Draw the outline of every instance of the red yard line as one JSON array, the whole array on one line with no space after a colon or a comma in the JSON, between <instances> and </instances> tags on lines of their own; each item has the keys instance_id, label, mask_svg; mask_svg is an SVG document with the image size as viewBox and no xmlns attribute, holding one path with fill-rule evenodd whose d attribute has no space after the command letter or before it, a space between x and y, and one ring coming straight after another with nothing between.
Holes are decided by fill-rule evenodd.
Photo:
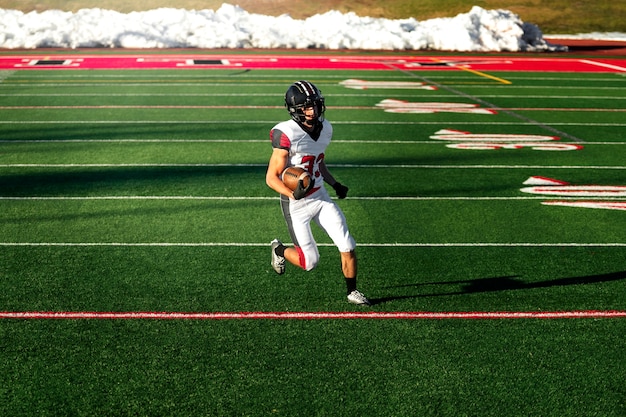
<instances>
[{"instance_id":1,"label":"red yard line","mask_svg":"<svg viewBox=\"0 0 626 417\"><path fill-rule=\"evenodd\" d=\"M40 320L57 319L69 320L78 319L115 320L209 320L343 320L351 319L404 320L424 319L429 320L459 319L474 320L497 319L541 319L626 318L626 311L608 310L582 310L580 311L535 311L509 312L505 311L487 312L265 312L261 311L241 312L80 312L63 312L41 311L25 312L0 312L0 319Z\"/></svg>"}]
</instances>

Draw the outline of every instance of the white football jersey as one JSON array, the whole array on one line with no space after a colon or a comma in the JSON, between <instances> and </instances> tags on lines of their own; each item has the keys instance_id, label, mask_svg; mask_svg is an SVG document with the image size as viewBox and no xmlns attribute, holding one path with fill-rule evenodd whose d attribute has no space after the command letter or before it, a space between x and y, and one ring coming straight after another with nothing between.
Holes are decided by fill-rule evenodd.
<instances>
[{"instance_id":1,"label":"white football jersey","mask_svg":"<svg viewBox=\"0 0 626 417\"><path fill-rule=\"evenodd\" d=\"M321 125L321 131L319 130L314 133L310 134L297 123L293 120L289 120L279 123L271 129L270 136L273 148L281 148L289 151L289 166L297 166L307 170L315 179L316 183L315 190L323 185L323 180L319 167L320 163L324 160L326 149L330 142L332 137L332 127L331 123L324 119ZM318 135L317 139L313 138Z\"/></svg>"}]
</instances>

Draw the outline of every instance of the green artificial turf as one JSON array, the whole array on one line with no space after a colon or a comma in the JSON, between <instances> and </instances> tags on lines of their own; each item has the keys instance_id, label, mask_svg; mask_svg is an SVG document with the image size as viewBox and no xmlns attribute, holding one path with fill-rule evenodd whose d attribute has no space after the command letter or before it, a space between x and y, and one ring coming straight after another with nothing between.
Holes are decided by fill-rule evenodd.
<instances>
[{"instance_id":1,"label":"green artificial turf","mask_svg":"<svg viewBox=\"0 0 626 417\"><path fill-rule=\"evenodd\" d=\"M547 206L542 201L556 199L521 192L529 176L549 177L579 185L625 185L623 146L624 78L615 74L533 73L497 73L514 84L503 85L467 72L252 71L234 76L226 71L15 71L0 82L0 312L102 312L474 312L625 311L624 211ZM216 415L623 416L626 412L624 318L586 319L402 320L18 320L0 319L0 414L16 416L94 415ZM288 265L286 274L278 277L269 266L269 242L275 238L289 240L276 195L265 185L264 176L271 149L268 133L274 123L287 118L280 96L292 80L308 77L323 88L336 138L325 158L336 178L350 187L349 199L339 201L358 244L359 287L375 304L369 309L347 304L337 251L317 228L321 262L310 274ZM472 151L446 147L447 142L432 138L441 129L488 133L561 136L561 143L579 143L582 150L554 152L526 148ZM374 107L385 97L418 102L467 102L469 96L498 109L497 114L391 114ZM427 78L454 90L347 90L338 83L345 78L404 81Z\"/></svg>"}]
</instances>

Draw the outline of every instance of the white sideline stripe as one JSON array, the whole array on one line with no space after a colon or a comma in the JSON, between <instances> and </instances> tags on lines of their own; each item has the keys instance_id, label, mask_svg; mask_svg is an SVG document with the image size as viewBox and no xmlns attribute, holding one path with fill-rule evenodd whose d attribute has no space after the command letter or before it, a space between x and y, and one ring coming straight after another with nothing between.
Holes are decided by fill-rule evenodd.
<instances>
[{"instance_id":1,"label":"white sideline stripe","mask_svg":"<svg viewBox=\"0 0 626 417\"><path fill-rule=\"evenodd\" d=\"M620 71L626 72L626 68L614 65L599 62L588 60L580 60L580 62L587 64L592 65L613 69Z\"/></svg>"},{"instance_id":2,"label":"white sideline stripe","mask_svg":"<svg viewBox=\"0 0 626 417\"><path fill-rule=\"evenodd\" d=\"M387 164L329 164L330 167L339 168L381 168L385 169L398 168L405 169L409 168L422 169L599 169L614 169L619 170L626 169L626 166L602 166L594 165L586 166L580 165L564 166L552 165L445 165L422 165L418 164L414 165L406 164L391 165ZM109 167L113 168L118 167L122 168L127 167L266 167L268 164L205 164L201 163L195 164L168 164L162 163L130 164L112 164L105 163L101 164L0 164L0 168L94 168Z\"/></svg>"},{"instance_id":3,"label":"white sideline stripe","mask_svg":"<svg viewBox=\"0 0 626 417\"><path fill-rule=\"evenodd\" d=\"M222 242L105 242L0 242L0 247L269 247L269 243ZM622 242L588 243L478 243L358 243L357 246L364 247L395 247L400 248L423 247L626 247L626 243ZM317 246L334 247L333 243L321 243Z\"/></svg>"},{"instance_id":4,"label":"white sideline stripe","mask_svg":"<svg viewBox=\"0 0 626 417\"><path fill-rule=\"evenodd\" d=\"M277 201L279 197L269 196L260 196L256 197L246 196L139 196L133 195L131 196L0 196L0 201L7 200L25 201L68 200L217 200L262 200ZM376 201L380 200L387 201L493 201L516 201L539 200L545 200L547 196L496 197L482 196L478 197L462 196L451 197L439 196L424 197L416 196L400 196L396 197L390 196L357 196L355 197L348 197L347 200L353 200ZM595 196L594 200L608 201L613 200L622 201L624 197ZM569 197L565 196L558 199L563 200L580 200L580 197Z\"/></svg>"},{"instance_id":5,"label":"white sideline stripe","mask_svg":"<svg viewBox=\"0 0 626 417\"><path fill-rule=\"evenodd\" d=\"M389 312L370 311L352 312L320 312L250 311L228 312L221 311L213 312L183 312L149 311L108 312L96 311L6 311L0 312L0 319L39 320L178 320L347 320L364 319L387 320L439 320L448 319L481 320L526 319L579 319L622 318L626 317L626 311L612 310L575 310L573 311L483 311L453 312L403 311Z\"/></svg>"},{"instance_id":6,"label":"white sideline stripe","mask_svg":"<svg viewBox=\"0 0 626 417\"><path fill-rule=\"evenodd\" d=\"M0 124L15 125L40 124L119 124L178 124L182 125L197 124L251 124L274 125L276 121L269 120L265 121L261 120L160 120L44 120L35 121L29 120L0 120ZM431 125L441 126L443 122L437 121L418 121L414 122L406 121L338 121L334 120L333 125L408 125L412 126ZM531 125L531 123L522 121L510 122L455 122L454 121L444 123L450 125L476 125L483 126L487 124L491 126L520 126ZM591 123L582 121L577 123L567 122L550 122L550 126L590 126L613 127L625 127L626 123Z\"/></svg>"},{"instance_id":7,"label":"white sideline stripe","mask_svg":"<svg viewBox=\"0 0 626 417\"><path fill-rule=\"evenodd\" d=\"M267 144L270 141L263 139L178 139L174 138L166 139L134 139L130 138L126 139L116 139L112 138L110 139L40 139L28 140L20 139L14 140L0 139L0 143L33 144L66 143L105 143L109 144L130 143L226 143L230 144L259 143ZM376 140L356 139L352 140L336 139L331 143L352 144L409 144L432 145L439 145L446 142L431 140L423 140L419 141L413 140ZM586 142L584 146L597 145L626 145L626 142L619 142ZM573 142L566 142L560 141L556 144L573 144ZM491 139L486 142L493 142Z\"/></svg>"},{"instance_id":8,"label":"white sideline stripe","mask_svg":"<svg viewBox=\"0 0 626 417\"><path fill-rule=\"evenodd\" d=\"M11 168L15 167L20 168L72 168L76 167L85 168L112 167L190 167L266 167L268 164L230 164L226 163L220 164L208 164L204 163L192 164L194 163L186 164L169 164L163 163L127 164L119 164L104 163L100 164L0 164L0 167L5 168Z\"/></svg>"},{"instance_id":9,"label":"white sideline stripe","mask_svg":"<svg viewBox=\"0 0 626 417\"><path fill-rule=\"evenodd\" d=\"M258 197L236 196L0 196L0 200L273 200L278 201L279 197ZM543 197L533 197L538 199Z\"/></svg>"},{"instance_id":10,"label":"white sideline stripe","mask_svg":"<svg viewBox=\"0 0 626 417\"><path fill-rule=\"evenodd\" d=\"M14 140L0 139L0 143L59 143L107 143L111 144L128 143L226 143L230 144L253 143L261 143L266 144L270 143L268 139L243 139L239 140L235 139L178 139L174 138L158 139L135 139L131 138L125 139L118 139L113 138L109 139L38 139L32 140L24 139ZM352 141L343 140L334 140L333 143L340 142L345 142L352 143ZM393 142L379 141L382 143L395 143ZM401 141L394 141L398 143L404 143ZM430 143L442 143L440 142L427 142ZM357 140L353 143L359 143ZM361 142L367 143L366 140Z\"/></svg>"},{"instance_id":11,"label":"white sideline stripe","mask_svg":"<svg viewBox=\"0 0 626 417\"><path fill-rule=\"evenodd\" d=\"M235 97L239 96L250 97L267 97L267 94L261 93L243 93L239 94L227 93L174 93L170 94L164 93L157 93L153 94L147 93L8 93L2 95L5 97L144 97ZM614 100L626 100L626 97L612 96L593 96L585 95L581 96L575 95L558 95L554 96L548 95L494 95L481 95L485 98L524 98L547 99L563 99L567 100L576 99L591 99ZM390 94L379 93L377 94L338 94L337 97L388 97ZM452 94L439 94L437 98L452 98L459 96ZM394 94L394 97L409 97L414 98L415 94ZM553 87L557 89L562 87Z\"/></svg>"},{"instance_id":12,"label":"white sideline stripe","mask_svg":"<svg viewBox=\"0 0 626 417\"><path fill-rule=\"evenodd\" d=\"M144 87L186 87L190 86L215 87L241 87L246 86L259 87L259 84L241 83L237 84L229 83L225 83L205 82L201 80L197 82L164 82L157 79L144 82L104 82L100 83L84 82L38 82L34 81L24 82L12 82L3 84L1 87L13 87L17 86L24 87L59 87L63 88L70 87L109 87L113 86L122 88L131 86L135 87L139 86ZM517 89L526 89L555 91L555 89L564 90L614 90L616 87L592 86L564 86L558 85L528 86L514 85L506 86L506 90ZM491 84L470 84L460 81L452 81L444 85L451 86L456 86L474 89L488 89L492 90L502 86ZM271 87L273 86L283 88L285 84L274 84L266 83L262 87ZM608 66L609 64L594 63L590 61L585 63L601 66ZM622 71L626 71L623 67L616 66L611 69L618 69ZM448 80L449 79L438 77L428 77L432 79ZM235 96L236 94L228 93L227 96ZM268 96L268 94L259 93L263 96ZM336 96L348 95L350 94L339 94ZM605 79L597 79L600 81L605 81ZM334 87L336 84L330 84ZM589 80L581 80L587 82Z\"/></svg>"}]
</instances>

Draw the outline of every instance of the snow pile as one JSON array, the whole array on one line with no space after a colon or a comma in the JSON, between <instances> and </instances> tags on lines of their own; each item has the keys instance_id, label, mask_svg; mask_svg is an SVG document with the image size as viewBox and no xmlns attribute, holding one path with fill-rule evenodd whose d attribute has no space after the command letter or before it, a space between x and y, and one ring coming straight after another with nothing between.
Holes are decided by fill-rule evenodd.
<instances>
[{"instance_id":1,"label":"snow pile","mask_svg":"<svg viewBox=\"0 0 626 417\"><path fill-rule=\"evenodd\" d=\"M75 48L107 47L116 48L262 48L394 50L439 50L473 52L502 51L551 51L562 49L545 41L537 25L522 22L518 16L508 10L486 10L475 5L469 12L450 18L433 19L420 22L413 18L403 19L391 19L360 17L353 13L344 14L334 11L316 15L303 20L292 19L288 14L276 17L249 13L237 6L224 4L217 10L189 10L166 8L125 14L110 10L96 9L82 9L75 13L57 10L25 13L15 10L0 9L0 48L42 48L46 47Z\"/></svg>"}]
</instances>

